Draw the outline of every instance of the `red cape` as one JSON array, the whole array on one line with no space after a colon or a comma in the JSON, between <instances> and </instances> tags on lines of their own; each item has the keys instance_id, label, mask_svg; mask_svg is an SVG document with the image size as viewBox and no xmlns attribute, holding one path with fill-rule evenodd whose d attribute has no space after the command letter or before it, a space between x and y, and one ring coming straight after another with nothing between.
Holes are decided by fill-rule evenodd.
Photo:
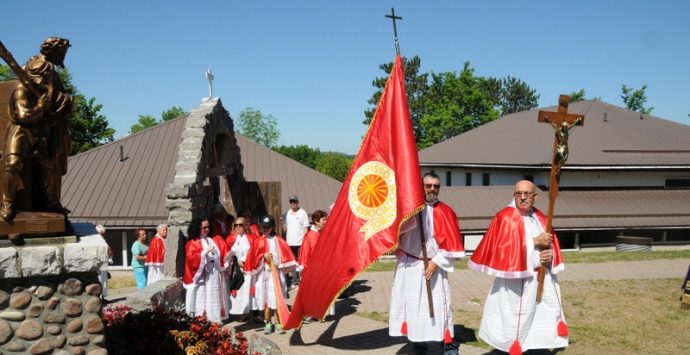
<instances>
[{"instance_id":1,"label":"red cape","mask_svg":"<svg viewBox=\"0 0 690 355\"><path fill-rule=\"evenodd\" d=\"M451 207L442 202L439 201L434 204L433 213L434 236L440 248L443 252L445 256L456 258L464 256L464 249L457 216Z\"/></svg>"},{"instance_id":2,"label":"red cape","mask_svg":"<svg viewBox=\"0 0 690 355\"><path fill-rule=\"evenodd\" d=\"M230 233L225 239L225 244L227 245L228 251L229 252L231 252L231 248L235 243L237 239L237 234L235 233ZM251 233L247 233L245 234L249 242L250 246L250 251L258 236Z\"/></svg>"},{"instance_id":3,"label":"red cape","mask_svg":"<svg viewBox=\"0 0 690 355\"><path fill-rule=\"evenodd\" d=\"M145 266L161 266L164 264L165 250L165 243L163 238L156 234L152 239L146 257Z\"/></svg>"},{"instance_id":4,"label":"red cape","mask_svg":"<svg viewBox=\"0 0 690 355\"><path fill-rule=\"evenodd\" d=\"M255 224L250 224L249 229L247 232L251 232L253 234L257 236L261 235L260 231L257 225Z\"/></svg>"},{"instance_id":5,"label":"red cape","mask_svg":"<svg viewBox=\"0 0 690 355\"><path fill-rule=\"evenodd\" d=\"M299 259L298 264L304 269L307 265L308 259L317 244L320 233L319 231L316 231L310 228L305 235L299 254Z\"/></svg>"},{"instance_id":6,"label":"red cape","mask_svg":"<svg viewBox=\"0 0 690 355\"><path fill-rule=\"evenodd\" d=\"M262 236L254 239L254 243L250 246L250 251L246 258L244 267L246 272L250 272L256 270L262 265L261 261L263 260L265 253L269 251L266 236ZM277 268L283 268L296 265L295 257L287 243L284 239L276 235L273 238L277 240L281 260L279 264L275 264Z\"/></svg>"},{"instance_id":7,"label":"red cape","mask_svg":"<svg viewBox=\"0 0 690 355\"><path fill-rule=\"evenodd\" d=\"M524 220L516 207L508 206L496 214L483 238L469 261L468 266L476 270L493 276L512 279L532 276L536 274L536 270L528 266L526 245L524 233ZM555 235L552 243L553 257L551 272L555 274L564 268L563 259L557 237L552 229L551 233ZM542 212L535 208L534 213L544 229L546 224L546 217Z\"/></svg>"},{"instance_id":8,"label":"red cape","mask_svg":"<svg viewBox=\"0 0 690 355\"><path fill-rule=\"evenodd\" d=\"M200 268L206 264L206 256L202 254L203 249L201 239L198 237L188 240L185 246L185 267L183 279L183 283L186 285L190 285L196 282L202 275ZM226 257L228 252L228 248L223 238L219 235L214 235L212 239L218 248L220 253L221 271L227 267L227 262Z\"/></svg>"}]
</instances>

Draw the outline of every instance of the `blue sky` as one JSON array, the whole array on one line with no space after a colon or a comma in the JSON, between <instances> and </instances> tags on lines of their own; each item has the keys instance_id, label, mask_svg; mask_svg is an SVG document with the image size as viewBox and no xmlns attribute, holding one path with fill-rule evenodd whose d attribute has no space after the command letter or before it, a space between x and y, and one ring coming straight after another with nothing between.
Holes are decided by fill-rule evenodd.
<instances>
[{"instance_id":1,"label":"blue sky","mask_svg":"<svg viewBox=\"0 0 690 355\"><path fill-rule=\"evenodd\" d=\"M622 83L637 89L647 83L648 106L653 106L655 116L690 124L690 2L686 1L388 1L355 0L347 1L81 1L43 2L27 14L25 1L3 2L0 38L22 65L33 54L46 36L58 36L70 39L73 45L65 61L79 90L88 97L95 97L119 137L126 135L140 113L160 117L160 112L175 105L192 110L208 92L204 71L210 67L215 76L214 91L234 118L249 106L276 117L281 135L279 144L305 144L325 150L355 154L366 128L361 122L374 88L371 80L384 74L377 66L394 58L392 23L383 17L392 8L404 19L397 24L402 55L420 55L424 72L460 71L464 62L469 60L477 75L501 77L510 75L525 81L540 94L539 106L555 105L558 95L585 88L588 98L597 97L611 104L623 106L620 96Z\"/></svg>"}]
</instances>

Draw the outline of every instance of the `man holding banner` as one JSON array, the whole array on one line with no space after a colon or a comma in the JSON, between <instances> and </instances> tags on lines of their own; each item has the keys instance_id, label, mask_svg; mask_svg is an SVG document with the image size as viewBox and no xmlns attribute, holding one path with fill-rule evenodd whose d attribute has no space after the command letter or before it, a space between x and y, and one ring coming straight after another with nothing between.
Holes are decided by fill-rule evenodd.
<instances>
[{"instance_id":1,"label":"man holding banner","mask_svg":"<svg viewBox=\"0 0 690 355\"><path fill-rule=\"evenodd\" d=\"M421 214L421 218L410 219L403 227L395 254L398 259L393 283L389 316L389 335L394 336L406 336L412 342L415 353L426 353L427 342L444 342L444 354L457 354L458 345L452 341L454 335L450 288L447 273L453 271L455 259L465 256L456 214L449 206L439 201L438 196L440 189L440 179L435 173L426 173L423 179L426 207ZM430 294L432 302L428 302Z\"/></svg>"}]
</instances>

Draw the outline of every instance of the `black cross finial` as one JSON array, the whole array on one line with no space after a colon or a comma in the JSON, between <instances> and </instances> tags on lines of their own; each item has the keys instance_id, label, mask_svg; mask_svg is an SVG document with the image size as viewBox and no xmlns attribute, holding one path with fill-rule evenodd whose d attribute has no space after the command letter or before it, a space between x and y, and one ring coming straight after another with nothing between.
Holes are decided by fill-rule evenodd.
<instances>
[{"instance_id":1,"label":"black cross finial","mask_svg":"<svg viewBox=\"0 0 690 355\"><path fill-rule=\"evenodd\" d=\"M388 18L392 19L394 30L394 35L395 43L396 53L399 57L400 53L397 32L396 20L402 20L402 17L396 16L394 12L394 8L391 8L391 14L389 15L385 15L386 18Z\"/></svg>"}]
</instances>

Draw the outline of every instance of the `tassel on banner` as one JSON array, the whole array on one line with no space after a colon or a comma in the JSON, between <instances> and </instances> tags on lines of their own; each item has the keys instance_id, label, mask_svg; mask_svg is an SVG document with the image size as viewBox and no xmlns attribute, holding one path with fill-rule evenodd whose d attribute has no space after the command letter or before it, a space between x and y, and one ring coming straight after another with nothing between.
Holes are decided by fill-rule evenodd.
<instances>
[{"instance_id":1,"label":"tassel on banner","mask_svg":"<svg viewBox=\"0 0 690 355\"><path fill-rule=\"evenodd\" d=\"M509 355L521 355L522 353L522 351L521 346L518 340L515 340L513 344L511 346L509 350Z\"/></svg>"},{"instance_id":2,"label":"tassel on banner","mask_svg":"<svg viewBox=\"0 0 690 355\"><path fill-rule=\"evenodd\" d=\"M569 333L567 324L562 320L558 322L557 330L558 336L563 337L567 337Z\"/></svg>"},{"instance_id":3,"label":"tassel on banner","mask_svg":"<svg viewBox=\"0 0 690 355\"><path fill-rule=\"evenodd\" d=\"M405 320L402 324L401 329L401 334L403 335L407 335L408 333L407 323Z\"/></svg>"},{"instance_id":4,"label":"tassel on banner","mask_svg":"<svg viewBox=\"0 0 690 355\"><path fill-rule=\"evenodd\" d=\"M446 328L444 334L444 344L450 344L453 342L453 338L451 337L449 329Z\"/></svg>"},{"instance_id":5,"label":"tassel on banner","mask_svg":"<svg viewBox=\"0 0 690 355\"><path fill-rule=\"evenodd\" d=\"M236 298L237 296L237 290L231 290L230 293L233 298Z\"/></svg>"}]
</instances>

